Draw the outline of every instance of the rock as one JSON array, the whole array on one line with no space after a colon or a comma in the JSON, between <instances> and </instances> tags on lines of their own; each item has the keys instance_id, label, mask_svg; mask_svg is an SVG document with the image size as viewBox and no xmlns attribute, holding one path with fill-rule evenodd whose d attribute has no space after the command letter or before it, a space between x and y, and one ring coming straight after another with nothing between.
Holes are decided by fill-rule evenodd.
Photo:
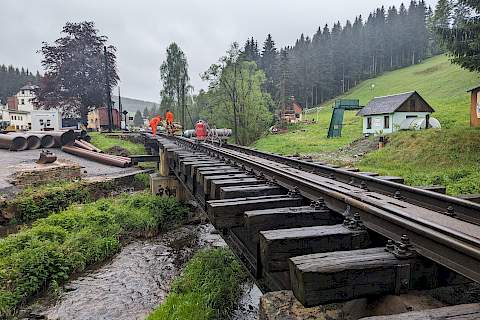
<instances>
[{"instance_id":1,"label":"rock","mask_svg":"<svg viewBox=\"0 0 480 320\"><path fill-rule=\"evenodd\" d=\"M337 303L308 308L303 307L300 302L296 299L291 291L279 291L265 294L260 301L260 320L355 320L364 317L370 316L389 315L402 313L410 311L418 311L446 306L443 303L424 293L413 293L397 296L391 295L378 297L358 299L342 303Z\"/></svg>"}]
</instances>

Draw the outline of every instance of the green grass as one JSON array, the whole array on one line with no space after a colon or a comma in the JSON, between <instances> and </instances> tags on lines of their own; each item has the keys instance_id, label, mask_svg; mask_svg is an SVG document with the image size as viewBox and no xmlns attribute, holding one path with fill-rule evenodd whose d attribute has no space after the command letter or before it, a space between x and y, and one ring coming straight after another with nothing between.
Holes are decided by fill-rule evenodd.
<instances>
[{"instance_id":1,"label":"green grass","mask_svg":"<svg viewBox=\"0 0 480 320\"><path fill-rule=\"evenodd\" d=\"M407 184L416 186L435 185L443 185L447 187L447 193L452 195L480 193L480 129L463 128L463 127L446 130L430 130L419 132L400 132L390 136L390 141L384 149L367 154L357 165L362 171L377 172L387 175L395 175L403 177Z\"/></svg>"},{"instance_id":2,"label":"green grass","mask_svg":"<svg viewBox=\"0 0 480 320\"><path fill-rule=\"evenodd\" d=\"M427 60L423 63L418 65L393 71L376 78L364 81L341 98L351 98L360 99L361 105L365 105L374 97L416 90L431 104L436 111L433 116L441 122L443 128L467 128L469 124L469 110L470 102L469 95L464 91L480 83L480 76L462 69L450 63L446 56L437 56ZM260 139L253 146L264 151L286 154L299 153L304 154L336 151L340 147L346 145L362 136L362 129L361 118L355 116L355 111L346 112L342 137L331 139L326 138L332 111L333 100L324 104L319 112L314 111L306 116L310 119L315 118L318 122L313 125L303 125L289 133L278 135L269 135ZM376 89L371 90L372 83Z\"/></svg>"},{"instance_id":3,"label":"green grass","mask_svg":"<svg viewBox=\"0 0 480 320\"><path fill-rule=\"evenodd\" d=\"M13 316L20 305L42 290L56 288L71 276L84 270L92 264L104 261L116 253L121 248L122 240L134 236L144 236L153 234L171 225L186 220L187 210L172 198L162 198L143 193L109 199L104 199L88 204L71 206L67 210L36 221L32 226L0 240L0 318L5 319Z\"/></svg>"},{"instance_id":4,"label":"green grass","mask_svg":"<svg viewBox=\"0 0 480 320\"><path fill-rule=\"evenodd\" d=\"M68 181L48 183L33 187L28 187L24 189L15 197L4 202L0 208L5 216L11 217L9 223L11 225L22 223L28 223L65 209L70 205L76 203L88 203L103 197L109 196L112 192L117 191L123 187L112 180L91 183L88 181ZM132 187L136 190L149 189L149 174L140 173L133 176L133 182L127 187Z\"/></svg>"},{"instance_id":5,"label":"green grass","mask_svg":"<svg viewBox=\"0 0 480 320\"><path fill-rule=\"evenodd\" d=\"M119 146L129 151L130 155L137 155L144 154L145 152L143 144L134 143L130 141L125 140L114 137L110 137L98 132L92 132L88 134L91 136L91 143L102 150L106 150L115 146Z\"/></svg>"},{"instance_id":6,"label":"green grass","mask_svg":"<svg viewBox=\"0 0 480 320\"><path fill-rule=\"evenodd\" d=\"M227 319L229 315L234 308L242 292L240 286L246 279L246 274L239 263L229 249L221 248L216 248L199 252L189 261L184 271L180 277L176 279L172 286L172 290L166 299L146 320L181 320L179 319L200 320Z\"/></svg>"}]
</instances>

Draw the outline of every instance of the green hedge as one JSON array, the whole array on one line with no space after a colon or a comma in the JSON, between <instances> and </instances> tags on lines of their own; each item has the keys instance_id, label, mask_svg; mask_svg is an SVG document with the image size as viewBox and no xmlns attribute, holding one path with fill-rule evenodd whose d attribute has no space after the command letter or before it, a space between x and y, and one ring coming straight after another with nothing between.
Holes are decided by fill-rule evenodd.
<instances>
[{"instance_id":1,"label":"green hedge","mask_svg":"<svg viewBox=\"0 0 480 320\"><path fill-rule=\"evenodd\" d=\"M241 284L246 281L247 277L246 273L229 249L223 248L216 248L199 252L190 260L181 276L173 283L171 291L164 303L159 306L146 320L169 320L186 319L199 320L226 319L234 309L242 293Z\"/></svg>"},{"instance_id":2,"label":"green hedge","mask_svg":"<svg viewBox=\"0 0 480 320\"><path fill-rule=\"evenodd\" d=\"M30 297L42 290L56 287L74 274L82 271L88 266L112 256L121 248L122 239L132 236L151 234L177 222L185 221L188 210L172 198L162 198L143 193L130 196L123 196L111 199L103 199L89 204L72 206L64 211L36 221L31 227L0 240L0 318L10 317L15 314L16 308Z\"/></svg>"}]
</instances>

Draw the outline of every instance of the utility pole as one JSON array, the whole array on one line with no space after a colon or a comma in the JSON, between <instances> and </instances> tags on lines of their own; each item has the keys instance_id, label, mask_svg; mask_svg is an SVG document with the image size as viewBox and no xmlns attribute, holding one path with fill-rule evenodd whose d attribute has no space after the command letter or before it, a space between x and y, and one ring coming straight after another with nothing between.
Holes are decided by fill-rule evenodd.
<instances>
[{"instance_id":1,"label":"utility pole","mask_svg":"<svg viewBox=\"0 0 480 320\"><path fill-rule=\"evenodd\" d=\"M108 121L108 131L112 133L113 125L113 116L112 105L110 87L110 82L108 70L107 49L105 45L104 48L104 52L105 72L105 88L107 96L107 101Z\"/></svg>"},{"instance_id":2,"label":"utility pole","mask_svg":"<svg viewBox=\"0 0 480 320\"><path fill-rule=\"evenodd\" d=\"M120 117L121 117L123 109L122 107L121 96L120 89L120 85L118 88L118 100L119 98L118 113ZM120 127L121 125L121 118L120 120ZM124 125L126 128L126 122L125 120L125 125ZM122 129L121 127L120 129Z\"/></svg>"}]
</instances>

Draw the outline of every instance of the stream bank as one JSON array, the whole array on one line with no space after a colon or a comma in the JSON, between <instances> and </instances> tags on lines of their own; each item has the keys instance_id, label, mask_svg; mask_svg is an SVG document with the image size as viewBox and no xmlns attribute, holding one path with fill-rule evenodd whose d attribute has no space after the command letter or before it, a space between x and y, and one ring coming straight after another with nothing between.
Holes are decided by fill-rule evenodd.
<instances>
[{"instance_id":1,"label":"stream bank","mask_svg":"<svg viewBox=\"0 0 480 320\"><path fill-rule=\"evenodd\" d=\"M120 320L143 319L157 306L163 301L169 292L171 283L181 272L183 266L198 250L213 247L222 247L226 245L210 224L183 226L152 239L134 241L127 245L112 260L96 270L82 276L68 283L61 292L55 304L51 305L39 303L30 307L28 312L24 311L24 319L58 319L65 320L116 319ZM249 320L257 319L259 295L258 288L252 284L245 284L244 293L232 318L236 320Z\"/></svg>"}]
</instances>

